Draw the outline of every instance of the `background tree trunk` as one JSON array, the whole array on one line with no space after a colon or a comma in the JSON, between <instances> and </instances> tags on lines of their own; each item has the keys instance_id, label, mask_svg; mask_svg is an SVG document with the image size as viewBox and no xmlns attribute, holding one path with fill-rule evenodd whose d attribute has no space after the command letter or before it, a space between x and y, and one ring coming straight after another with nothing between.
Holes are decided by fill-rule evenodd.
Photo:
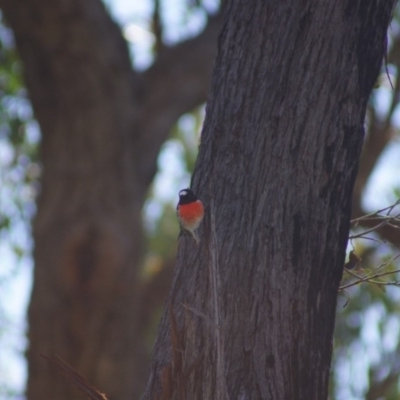
<instances>
[{"instance_id":1,"label":"background tree trunk","mask_svg":"<svg viewBox=\"0 0 400 400\"><path fill-rule=\"evenodd\" d=\"M202 242L198 248L190 237L181 237L174 281L157 340L150 377L144 399L164 398L195 399L325 399L327 395L337 294L343 268L351 208L351 196L364 134L363 124L368 97L378 74L385 48L386 33L394 1L380 2L375 0L334 3L328 0L312 1L282 1L273 5L261 0L248 3L232 2L227 5L213 80L212 95L208 103L197 167L193 182L194 188L207 207L206 220L201 231Z\"/></svg>"},{"instance_id":2,"label":"background tree trunk","mask_svg":"<svg viewBox=\"0 0 400 400\"><path fill-rule=\"evenodd\" d=\"M29 400L84 398L61 379L39 355L58 354L77 369L87 379L115 400L138 398L144 384L148 359L140 310L142 298L146 298L138 280L138 272L144 248L141 215L143 201L155 172L158 152L172 125L180 115L204 101L208 90L219 22L217 18L212 19L202 35L171 48L166 48L150 69L140 75L132 70L126 44L117 25L112 21L100 0L29 0L25 1L1 0L0 6L15 34L17 47L25 67L26 82L35 113L42 131L41 157L43 168L40 196L33 231L35 243L34 257L35 263L34 285L29 311L29 376L27 394Z\"/></svg>"}]
</instances>

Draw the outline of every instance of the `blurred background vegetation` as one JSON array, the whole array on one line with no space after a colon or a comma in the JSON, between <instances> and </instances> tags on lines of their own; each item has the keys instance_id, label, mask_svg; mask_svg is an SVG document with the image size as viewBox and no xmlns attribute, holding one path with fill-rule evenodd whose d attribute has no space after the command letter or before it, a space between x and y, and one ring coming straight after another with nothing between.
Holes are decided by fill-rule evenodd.
<instances>
[{"instance_id":1,"label":"blurred background vegetation","mask_svg":"<svg viewBox=\"0 0 400 400\"><path fill-rule=\"evenodd\" d=\"M32 279L32 271L30 222L35 213L35 197L40 187L41 166L38 151L40 131L34 118L22 77L22 67L15 50L13 36L5 21L1 19L0 24L0 399L23 398L25 375L24 357L26 324L23 319ZM400 274L394 273L374 279L374 283L361 283L341 290L338 303L330 399L345 400L359 399L376 400L381 399L394 400L400 398L400 288L397 284ZM143 212L147 239L147 248L142 270L142 279L157 286L150 292L155 297L147 300L161 305L151 317L151 329L148 333L148 351L151 351L163 299L167 292L172 273L179 229L175 213L178 190L189 185L196 158L204 111L203 106L183 116L177 121L159 156L159 169L148 195ZM382 73L371 96L366 123L365 145L354 195L353 219L384 208L398 201L400 190L400 147L399 140L400 118L400 82L398 78L400 63L400 16L398 7L389 31L387 65L382 67ZM158 45L158 32L161 16L165 42L176 43L199 32L205 24L207 12L217 10L219 4L192 1L170 2L156 2L162 11L156 15L152 4L127 11L126 1L108 0L106 4L121 26L135 60L135 68L144 70L150 66ZM400 232L386 225L364 237L355 238L349 242L348 251L354 250L361 260L351 271L344 273L343 287L381 266L378 272L383 273L400 269L399 260L394 259L400 252ZM374 227L374 220L356 222L351 235L356 235ZM400 212L396 206L391 215Z\"/></svg>"}]
</instances>

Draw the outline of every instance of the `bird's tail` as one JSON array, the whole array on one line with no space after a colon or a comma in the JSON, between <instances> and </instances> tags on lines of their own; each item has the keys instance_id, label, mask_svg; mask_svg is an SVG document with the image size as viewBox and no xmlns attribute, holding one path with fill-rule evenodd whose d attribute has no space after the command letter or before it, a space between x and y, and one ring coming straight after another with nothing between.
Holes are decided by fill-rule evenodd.
<instances>
[{"instance_id":1,"label":"bird's tail","mask_svg":"<svg viewBox=\"0 0 400 400\"><path fill-rule=\"evenodd\" d=\"M197 230L194 230L191 232L197 244L199 244L200 240Z\"/></svg>"}]
</instances>

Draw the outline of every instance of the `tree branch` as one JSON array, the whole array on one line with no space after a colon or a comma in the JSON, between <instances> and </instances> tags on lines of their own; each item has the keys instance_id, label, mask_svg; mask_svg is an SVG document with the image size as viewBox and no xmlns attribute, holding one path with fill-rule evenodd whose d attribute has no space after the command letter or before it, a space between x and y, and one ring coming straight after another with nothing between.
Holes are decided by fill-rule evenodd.
<instances>
[{"instance_id":1,"label":"tree branch","mask_svg":"<svg viewBox=\"0 0 400 400\"><path fill-rule=\"evenodd\" d=\"M370 117L368 134L365 140L360 161L359 169L353 193L353 218L359 217L365 214L361 207L361 201L363 192L369 178L387 144L391 141L394 135L391 120L394 112L399 101L400 91L400 80L398 75L396 82L392 99L388 112L383 121L379 119L373 107L369 108ZM399 68L400 64L400 37L397 37L391 49L388 60Z\"/></svg>"},{"instance_id":2,"label":"tree branch","mask_svg":"<svg viewBox=\"0 0 400 400\"><path fill-rule=\"evenodd\" d=\"M217 36L220 29L222 16L212 16L205 30L198 36L169 48L164 48L152 67L143 73L141 87L147 90L142 92L141 122L141 134L136 147L140 149L138 166L143 185L147 186L152 179L156 171L156 160L161 146L168 136L171 128L178 118L183 114L190 111L195 107L205 102L210 84L212 67L216 53Z\"/></svg>"},{"instance_id":3,"label":"tree branch","mask_svg":"<svg viewBox=\"0 0 400 400\"><path fill-rule=\"evenodd\" d=\"M56 119L64 114L72 112L76 114L76 110L70 111L78 102L83 103L82 117L86 122L101 102L103 94L107 96L113 104L120 103L121 114L125 102L134 103L134 93L126 82L132 82L135 77L126 42L122 36L120 28L108 14L103 3L98 0L68 0L64 1L56 0L49 3L45 0L29 0L22 2L16 2L12 0L0 0L0 6L14 33L18 50L24 65L25 78L30 98L43 134L52 133L56 128ZM121 120L124 116L118 115L112 117Z\"/></svg>"}]
</instances>

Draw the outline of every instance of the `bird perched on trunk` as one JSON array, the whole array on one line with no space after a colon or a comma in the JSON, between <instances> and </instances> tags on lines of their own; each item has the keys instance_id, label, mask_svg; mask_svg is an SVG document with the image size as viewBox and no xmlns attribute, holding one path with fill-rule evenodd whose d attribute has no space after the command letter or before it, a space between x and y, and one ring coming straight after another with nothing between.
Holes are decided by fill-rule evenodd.
<instances>
[{"instance_id":1,"label":"bird perched on trunk","mask_svg":"<svg viewBox=\"0 0 400 400\"><path fill-rule=\"evenodd\" d=\"M191 233L198 244L200 240L197 231L197 230L204 216L204 208L202 203L197 197L191 189L187 188L180 191L179 194L179 201L177 207L177 214L181 227Z\"/></svg>"}]
</instances>

